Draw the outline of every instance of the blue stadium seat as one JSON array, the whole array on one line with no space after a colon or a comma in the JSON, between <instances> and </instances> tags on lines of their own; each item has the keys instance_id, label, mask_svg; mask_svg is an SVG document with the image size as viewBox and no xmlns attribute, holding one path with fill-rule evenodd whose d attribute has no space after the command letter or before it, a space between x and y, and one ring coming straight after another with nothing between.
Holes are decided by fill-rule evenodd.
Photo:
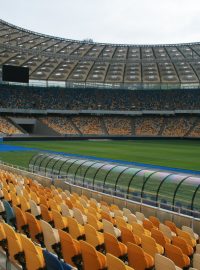
<instances>
[{"instance_id":1,"label":"blue stadium seat","mask_svg":"<svg viewBox=\"0 0 200 270\"><path fill-rule=\"evenodd\" d=\"M69 270L73 269L73 267L61 261L59 261L59 260L55 255L51 253L46 250L43 250L43 254L45 261L46 265L46 269L49 270Z\"/></svg>"},{"instance_id":2,"label":"blue stadium seat","mask_svg":"<svg viewBox=\"0 0 200 270\"><path fill-rule=\"evenodd\" d=\"M15 214L12 207L11 206L7 201L3 200L3 202L6 214L6 223L7 223L12 226L15 225L15 218L16 220Z\"/></svg>"}]
</instances>

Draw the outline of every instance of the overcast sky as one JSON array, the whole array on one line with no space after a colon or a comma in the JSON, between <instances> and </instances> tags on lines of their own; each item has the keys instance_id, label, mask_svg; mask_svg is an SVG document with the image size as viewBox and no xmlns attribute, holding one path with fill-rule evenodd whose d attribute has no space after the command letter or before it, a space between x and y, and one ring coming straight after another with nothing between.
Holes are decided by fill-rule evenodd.
<instances>
[{"instance_id":1,"label":"overcast sky","mask_svg":"<svg viewBox=\"0 0 200 270\"><path fill-rule=\"evenodd\" d=\"M0 18L14 24L38 32L71 39L81 40L91 38L94 42L137 44L155 44L189 42L200 41L200 0L56 0L0 0Z\"/></svg>"}]
</instances>

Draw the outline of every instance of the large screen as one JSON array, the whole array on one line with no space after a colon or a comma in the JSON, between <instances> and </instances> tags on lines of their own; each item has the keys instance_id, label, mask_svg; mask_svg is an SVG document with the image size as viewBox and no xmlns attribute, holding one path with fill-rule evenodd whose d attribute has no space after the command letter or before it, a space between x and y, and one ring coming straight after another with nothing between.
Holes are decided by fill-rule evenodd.
<instances>
[{"instance_id":1,"label":"large screen","mask_svg":"<svg viewBox=\"0 0 200 270\"><path fill-rule=\"evenodd\" d=\"M3 65L2 70L2 79L3 81L14 82L28 83L29 81L29 68L25 67L14 66L8 65Z\"/></svg>"}]
</instances>

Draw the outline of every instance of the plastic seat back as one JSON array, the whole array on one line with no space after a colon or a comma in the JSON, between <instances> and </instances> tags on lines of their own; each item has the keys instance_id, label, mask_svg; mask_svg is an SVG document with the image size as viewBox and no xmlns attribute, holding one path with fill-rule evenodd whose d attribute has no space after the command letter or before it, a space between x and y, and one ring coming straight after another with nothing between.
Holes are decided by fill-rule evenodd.
<instances>
[{"instance_id":1,"label":"plastic seat back","mask_svg":"<svg viewBox=\"0 0 200 270\"><path fill-rule=\"evenodd\" d=\"M58 230L59 236L60 237L61 249L63 256L64 261L69 264L75 266L75 262L76 258L80 255L81 252L80 247L80 243L72 238L71 235L66 232L65 232L62 230Z\"/></svg>"},{"instance_id":2,"label":"plastic seat back","mask_svg":"<svg viewBox=\"0 0 200 270\"><path fill-rule=\"evenodd\" d=\"M51 213L46 206L46 205L41 204L40 206L42 218L47 222L52 222L52 214Z\"/></svg>"},{"instance_id":3,"label":"plastic seat back","mask_svg":"<svg viewBox=\"0 0 200 270\"><path fill-rule=\"evenodd\" d=\"M140 212L136 212L135 214L137 219L138 219L138 220L143 222L145 219L145 218L144 214Z\"/></svg>"},{"instance_id":4,"label":"plastic seat back","mask_svg":"<svg viewBox=\"0 0 200 270\"><path fill-rule=\"evenodd\" d=\"M16 262L19 261L16 256L19 258L20 255L23 251L21 240L19 236L19 234L15 233L15 232L11 226L5 223L3 223L3 227L6 234L7 239L8 247L9 258L14 261Z\"/></svg>"},{"instance_id":5,"label":"plastic seat back","mask_svg":"<svg viewBox=\"0 0 200 270\"><path fill-rule=\"evenodd\" d=\"M160 228L159 227L160 222L159 219L153 216L150 216L149 219L153 224L156 228Z\"/></svg>"},{"instance_id":6,"label":"plastic seat back","mask_svg":"<svg viewBox=\"0 0 200 270\"><path fill-rule=\"evenodd\" d=\"M39 270L37 269L42 268L45 266L45 262L43 257L42 248L41 249L38 245L37 248L32 241L25 236L26 235L20 234L22 245L25 255L26 265L27 269L32 270Z\"/></svg>"},{"instance_id":7,"label":"plastic seat back","mask_svg":"<svg viewBox=\"0 0 200 270\"><path fill-rule=\"evenodd\" d=\"M139 245L141 244L141 238L133 234L131 230L125 227L120 227L121 233L122 242L126 245L129 241L130 242L134 244Z\"/></svg>"},{"instance_id":8,"label":"plastic seat back","mask_svg":"<svg viewBox=\"0 0 200 270\"><path fill-rule=\"evenodd\" d=\"M80 231L80 226L82 226L78 224L77 220L71 217L67 217L68 221L68 227L70 235L75 239L79 239L81 236L85 234L85 233Z\"/></svg>"},{"instance_id":9,"label":"plastic seat back","mask_svg":"<svg viewBox=\"0 0 200 270\"><path fill-rule=\"evenodd\" d=\"M20 202L21 208L23 212L30 211L30 209L29 198L27 201L26 197L22 196L19 196L20 200Z\"/></svg>"},{"instance_id":10,"label":"plastic seat back","mask_svg":"<svg viewBox=\"0 0 200 270\"><path fill-rule=\"evenodd\" d=\"M52 228L50 224L43 220L40 220L41 225L44 238L44 242L46 247L48 251L55 253L53 247L53 245L59 243L59 236L57 230Z\"/></svg>"},{"instance_id":11,"label":"plastic seat back","mask_svg":"<svg viewBox=\"0 0 200 270\"><path fill-rule=\"evenodd\" d=\"M199 270L200 270L200 254L197 253L193 255L193 267Z\"/></svg>"},{"instance_id":12,"label":"plastic seat back","mask_svg":"<svg viewBox=\"0 0 200 270\"><path fill-rule=\"evenodd\" d=\"M13 226L13 224L15 220L16 217L15 216L13 209L9 203L7 201L3 200L3 202L6 214L6 221L9 225Z\"/></svg>"},{"instance_id":13,"label":"plastic seat back","mask_svg":"<svg viewBox=\"0 0 200 270\"><path fill-rule=\"evenodd\" d=\"M148 262L145 256L145 254L142 248L141 247L129 242L127 243L128 251L128 259L129 265L135 269L136 270L144 270L153 266L154 265L154 261L152 257L150 257L151 259L151 264L148 265Z\"/></svg>"},{"instance_id":14,"label":"plastic seat back","mask_svg":"<svg viewBox=\"0 0 200 270\"><path fill-rule=\"evenodd\" d=\"M116 237L111 234L107 233L104 233L104 238L106 253L109 253L117 257L122 257L127 253L127 249L125 245L122 243L121 242L119 243Z\"/></svg>"},{"instance_id":15,"label":"plastic seat back","mask_svg":"<svg viewBox=\"0 0 200 270\"><path fill-rule=\"evenodd\" d=\"M108 268L106 269L109 270L115 270L113 269L122 270L134 270L134 269L130 267L125 265L123 261L109 253L106 254Z\"/></svg>"},{"instance_id":16,"label":"plastic seat back","mask_svg":"<svg viewBox=\"0 0 200 270\"><path fill-rule=\"evenodd\" d=\"M127 219L128 217L128 223L131 224L134 222L137 223L137 219L135 215L131 213L132 214L128 214Z\"/></svg>"},{"instance_id":17,"label":"plastic seat back","mask_svg":"<svg viewBox=\"0 0 200 270\"><path fill-rule=\"evenodd\" d=\"M24 212L18 207L17 206L13 206L13 209L15 213L16 218L16 222L17 230L20 232L27 232L27 219Z\"/></svg>"},{"instance_id":18,"label":"plastic seat back","mask_svg":"<svg viewBox=\"0 0 200 270\"><path fill-rule=\"evenodd\" d=\"M29 200L31 210L32 216L33 214L36 218L37 217L41 216L41 211L40 206L38 206L34 200Z\"/></svg>"},{"instance_id":19,"label":"plastic seat back","mask_svg":"<svg viewBox=\"0 0 200 270\"><path fill-rule=\"evenodd\" d=\"M52 212L53 219L55 226L56 229L66 229L68 226L67 218L62 216L58 211L53 209Z\"/></svg>"},{"instance_id":20,"label":"plastic seat back","mask_svg":"<svg viewBox=\"0 0 200 270\"><path fill-rule=\"evenodd\" d=\"M97 231L94 227L89 224L87 224L84 226L85 232L86 241L90 244L96 248L96 247L101 245L103 244L102 240L103 242L103 234L98 232ZM98 237L98 234L102 236L100 237ZM99 239L100 238L102 239Z\"/></svg>"},{"instance_id":21,"label":"plastic seat back","mask_svg":"<svg viewBox=\"0 0 200 270\"><path fill-rule=\"evenodd\" d=\"M114 236L116 236L116 235L113 224L107 220L105 219L102 220L103 226L104 233L105 232L111 234Z\"/></svg>"},{"instance_id":22,"label":"plastic seat back","mask_svg":"<svg viewBox=\"0 0 200 270\"><path fill-rule=\"evenodd\" d=\"M73 268L69 265L65 264L60 261L59 260L55 255L47 251L48 250L43 250L43 255L44 257L47 270L70 270Z\"/></svg>"},{"instance_id":23,"label":"plastic seat back","mask_svg":"<svg viewBox=\"0 0 200 270\"><path fill-rule=\"evenodd\" d=\"M63 203L62 202L61 207L62 215L65 217L69 217L67 216L73 217L73 211L70 209L69 209L68 205L67 205Z\"/></svg>"},{"instance_id":24,"label":"plastic seat back","mask_svg":"<svg viewBox=\"0 0 200 270\"><path fill-rule=\"evenodd\" d=\"M173 261L166 257L162 255L158 254L156 254L155 257L155 270L161 270L159 269L166 270L182 270L181 268L177 267L176 266Z\"/></svg>"},{"instance_id":25,"label":"plastic seat back","mask_svg":"<svg viewBox=\"0 0 200 270\"><path fill-rule=\"evenodd\" d=\"M84 225L86 224L86 220L85 220L83 215L80 209L76 208L73 208L74 217L77 221L79 224Z\"/></svg>"},{"instance_id":26,"label":"plastic seat back","mask_svg":"<svg viewBox=\"0 0 200 270\"><path fill-rule=\"evenodd\" d=\"M95 270L100 270L106 268L107 263L106 262L106 257L101 253L95 250L95 249L93 246L86 242L81 240L80 242L82 255L83 265L85 270L90 270L88 269Z\"/></svg>"},{"instance_id":27,"label":"plastic seat back","mask_svg":"<svg viewBox=\"0 0 200 270\"><path fill-rule=\"evenodd\" d=\"M33 241L41 243L42 242L41 237L42 239L42 230L41 223L30 213L26 212L25 214L26 216L29 229L30 236L32 240Z\"/></svg>"},{"instance_id":28,"label":"plastic seat back","mask_svg":"<svg viewBox=\"0 0 200 270\"><path fill-rule=\"evenodd\" d=\"M151 235L159 245L160 245L164 248L166 243L170 243L172 241L166 236L164 236L163 232L157 229L153 228L151 231Z\"/></svg>"},{"instance_id":29,"label":"plastic seat back","mask_svg":"<svg viewBox=\"0 0 200 270\"><path fill-rule=\"evenodd\" d=\"M190 261L189 257L183 254L182 250L178 247L171 244L166 244L165 249L165 253L168 258L172 260L175 264L176 265L181 268L188 267L190 265Z\"/></svg>"},{"instance_id":30,"label":"plastic seat back","mask_svg":"<svg viewBox=\"0 0 200 270\"><path fill-rule=\"evenodd\" d=\"M170 228L164 224L160 223L159 226L160 231L162 231L165 236L166 236L170 239L172 239L173 235L172 237L172 232Z\"/></svg>"}]
</instances>

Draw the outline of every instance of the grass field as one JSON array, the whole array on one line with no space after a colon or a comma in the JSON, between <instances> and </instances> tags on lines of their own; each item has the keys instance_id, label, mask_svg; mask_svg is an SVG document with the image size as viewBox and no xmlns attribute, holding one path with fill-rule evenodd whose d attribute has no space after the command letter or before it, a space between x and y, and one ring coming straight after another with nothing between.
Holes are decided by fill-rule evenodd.
<instances>
[{"instance_id":1,"label":"grass field","mask_svg":"<svg viewBox=\"0 0 200 270\"><path fill-rule=\"evenodd\" d=\"M37 142L10 142L9 145L21 146L33 148L37 148L37 151L4 152L0 152L0 159L4 161L22 166L27 168L31 156L40 150L50 150L58 152L64 152L74 154L93 156L97 157L144 163L149 164L158 165L176 168L188 169L200 171L200 141L163 140L151 141L142 140L140 141L69 141L59 141Z\"/></svg>"}]
</instances>

